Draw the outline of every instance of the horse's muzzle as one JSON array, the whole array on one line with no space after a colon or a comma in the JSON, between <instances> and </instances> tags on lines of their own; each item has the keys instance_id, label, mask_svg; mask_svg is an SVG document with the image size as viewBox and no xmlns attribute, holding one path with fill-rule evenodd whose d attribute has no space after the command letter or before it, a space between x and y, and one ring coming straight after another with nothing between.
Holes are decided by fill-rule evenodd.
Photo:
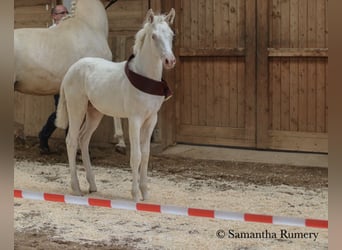
<instances>
[{"instance_id":1,"label":"horse's muzzle","mask_svg":"<svg viewBox=\"0 0 342 250\"><path fill-rule=\"evenodd\" d=\"M163 64L165 69L170 69L174 68L174 67L176 63L176 57L175 59L174 55L170 55L172 56L164 57L163 62Z\"/></svg>"}]
</instances>

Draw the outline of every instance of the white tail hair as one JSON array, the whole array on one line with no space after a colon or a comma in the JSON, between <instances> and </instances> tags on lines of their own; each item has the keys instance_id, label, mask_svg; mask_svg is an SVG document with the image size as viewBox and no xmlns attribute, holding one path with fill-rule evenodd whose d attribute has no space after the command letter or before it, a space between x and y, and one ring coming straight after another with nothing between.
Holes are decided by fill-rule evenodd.
<instances>
[{"instance_id":1,"label":"white tail hair","mask_svg":"<svg viewBox=\"0 0 342 250\"><path fill-rule=\"evenodd\" d=\"M64 89L62 84L60 90L60 95L58 104L56 118L55 123L56 127L63 128L61 129L66 129L68 126L69 121L68 120L68 115L66 103Z\"/></svg>"}]
</instances>

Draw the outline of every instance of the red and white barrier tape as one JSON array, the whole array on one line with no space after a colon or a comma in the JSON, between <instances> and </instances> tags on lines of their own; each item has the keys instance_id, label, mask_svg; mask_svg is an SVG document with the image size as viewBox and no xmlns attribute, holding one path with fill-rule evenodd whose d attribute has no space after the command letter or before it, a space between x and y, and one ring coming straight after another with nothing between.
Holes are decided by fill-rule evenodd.
<instances>
[{"instance_id":1,"label":"red and white barrier tape","mask_svg":"<svg viewBox=\"0 0 342 250\"><path fill-rule=\"evenodd\" d=\"M93 198L77 196L66 195L46 193L34 192L30 191L14 190L14 198L20 198L34 200L57 202L80 205L104 207L127 210L151 212L166 214L202 217L213 218L226 220L250 222L267 223L277 225L283 225L305 227L328 228L328 220L311 219L307 219L290 217L276 216L257 214L246 213L230 212L211 210L194 208L190 208L165 205L151 204L122 200L113 200Z\"/></svg>"}]
</instances>

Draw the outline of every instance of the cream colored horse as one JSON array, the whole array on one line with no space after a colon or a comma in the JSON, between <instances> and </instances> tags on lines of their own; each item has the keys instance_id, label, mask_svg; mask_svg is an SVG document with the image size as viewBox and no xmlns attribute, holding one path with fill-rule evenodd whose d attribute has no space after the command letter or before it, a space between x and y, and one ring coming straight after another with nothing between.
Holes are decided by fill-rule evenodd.
<instances>
[{"instance_id":1,"label":"cream colored horse","mask_svg":"<svg viewBox=\"0 0 342 250\"><path fill-rule=\"evenodd\" d=\"M49 29L45 28L28 28L16 29L14 32L15 76L15 82L14 89L24 94L41 95L51 95L59 93L60 85L65 74L69 67L81 58L88 56L100 57L112 61L112 54L107 42L108 34L108 22L106 13L103 4L98 0L77 0L73 2L71 14L64 18L62 22L57 26ZM116 136L119 140L119 146L125 147L122 131L120 118L114 120Z\"/></svg>"},{"instance_id":2,"label":"cream colored horse","mask_svg":"<svg viewBox=\"0 0 342 250\"><path fill-rule=\"evenodd\" d=\"M69 163L71 170L71 186L74 193L78 195L82 195L77 175L76 158L77 142L79 141L84 166L86 170L86 176L89 183L89 192L97 191L94 175L91 170L88 148L91 136L99 124L104 114L110 116L128 118L130 146L131 148L130 163L133 175L132 194L134 201L140 200L140 191L143 199L147 199L147 171L150 149L150 142L152 133L157 121L157 114L168 93L168 89L165 81L161 81L163 68L170 69L175 66L175 59L172 49L173 32L169 26L173 21L176 13L173 8L168 15L154 15L151 9L148 13L144 26L136 35L134 47L134 56L127 62L114 63L100 58L87 57L80 60L70 67L63 80L60 91L60 101L58 105L56 123L58 127L64 128L69 125L69 132L66 139ZM134 78L140 78L138 82L129 81ZM148 91L154 88L161 90L156 94L154 90ZM85 123L81 124L86 116Z\"/></svg>"}]
</instances>

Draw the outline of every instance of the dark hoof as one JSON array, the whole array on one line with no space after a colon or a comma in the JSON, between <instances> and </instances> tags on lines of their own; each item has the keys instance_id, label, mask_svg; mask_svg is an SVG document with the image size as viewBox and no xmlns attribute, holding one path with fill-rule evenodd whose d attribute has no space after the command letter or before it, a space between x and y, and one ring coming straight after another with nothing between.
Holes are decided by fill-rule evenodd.
<instances>
[{"instance_id":1,"label":"dark hoof","mask_svg":"<svg viewBox=\"0 0 342 250\"><path fill-rule=\"evenodd\" d=\"M126 155L126 148L121 146L116 145L115 147L115 151L121 154Z\"/></svg>"},{"instance_id":2,"label":"dark hoof","mask_svg":"<svg viewBox=\"0 0 342 250\"><path fill-rule=\"evenodd\" d=\"M40 146L39 148L41 156L42 155L47 155L52 153L49 148L50 147L46 147Z\"/></svg>"}]
</instances>

